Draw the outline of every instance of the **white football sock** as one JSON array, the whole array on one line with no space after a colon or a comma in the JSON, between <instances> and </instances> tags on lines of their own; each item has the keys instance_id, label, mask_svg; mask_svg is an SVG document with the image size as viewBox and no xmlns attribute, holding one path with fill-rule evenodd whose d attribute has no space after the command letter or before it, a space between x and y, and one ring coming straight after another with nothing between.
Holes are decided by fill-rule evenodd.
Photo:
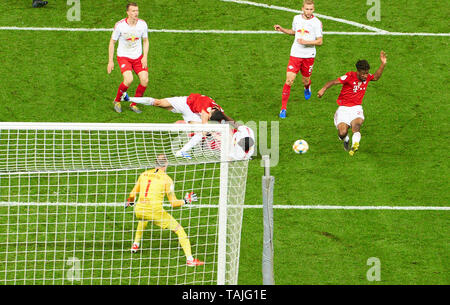
<instances>
[{"instance_id":1,"label":"white football sock","mask_svg":"<svg viewBox=\"0 0 450 305\"><path fill-rule=\"evenodd\" d=\"M202 140L203 134L201 131L200 133L196 133L183 147L181 150L181 151L186 152L190 150L191 149Z\"/></svg>"},{"instance_id":2,"label":"white football sock","mask_svg":"<svg viewBox=\"0 0 450 305\"><path fill-rule=\"evenodd\" d=\"M346 142L350 141L349 140L349 136L348 135L343 139L342 139L339 137L340 140Z\"/></svg>"},{"instance_id":3,"label":"white football sock","mask_svg":"<svg viewBox=\"0 0 450 305\"><path fill-rule=\"evenodd\" d=\"M151 97L129 97L129 101L141 104L153 106L155 99Z\"/></svg>"},{"instance_id":4,"label":"white football sock","mask_svg":"<svg viewBox=\"0 0 450 305\"><path fill-rule=\"evenodd\" d=\"M357 143L359 143L361 139L361 135L360 132L355 132L354 134L353 132L352 140L352 144Z\"/></svg>"}]
</instances>

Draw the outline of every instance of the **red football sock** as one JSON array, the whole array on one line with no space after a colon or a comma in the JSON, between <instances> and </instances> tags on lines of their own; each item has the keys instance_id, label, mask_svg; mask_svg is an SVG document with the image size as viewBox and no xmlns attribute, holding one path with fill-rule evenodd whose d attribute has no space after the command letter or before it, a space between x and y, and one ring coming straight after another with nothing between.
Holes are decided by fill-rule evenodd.
<instances>
[{"instance_id":1,"label":"red football sock","mask_svg":"<svg viewBox=\"0 0 450 305\"><path fill-rule=\"evenodd\" d=\"M121 97L123 93L127 91L128 87L129 86L124 85L124 83L122 82L119 87L116 97L114 101L116 102L120 102Z\"/></svg>"},{"instance_id":2,"label":"red football sock","mask_svg":"<svg viewBox=\"0 0 450 305\"><path fill-rule=\"evenodd\" d=\"M140 83L137 88L135 93L135 97L141 97L143 96L146 89L147 88L141 85Z\"/></svg>"},{"instance_id":3,"label":"red football sock","mask_svg":"<svg viewBox=\"0 0 450 305\"><path fill-rule=\"evenodd\" d=\"M282 93L282 108L280 109L286 109L288 100L290 96L291 86L287 84L284 84L283 90Z\"/></svg>"},{"instance_id":4,"label":"red football sock","mask_svg":"<svg viewBox=\"0 0 450 305\"><path fill-rule=\"evenodd\" d=\"M139 84L137 88L135 93L135 97L141 97L143 96L146 89L146 87L145 87L140 84ZM129 105L132 106L136 105L137 104L133 102Z\"/></svg>"}]
</instances>

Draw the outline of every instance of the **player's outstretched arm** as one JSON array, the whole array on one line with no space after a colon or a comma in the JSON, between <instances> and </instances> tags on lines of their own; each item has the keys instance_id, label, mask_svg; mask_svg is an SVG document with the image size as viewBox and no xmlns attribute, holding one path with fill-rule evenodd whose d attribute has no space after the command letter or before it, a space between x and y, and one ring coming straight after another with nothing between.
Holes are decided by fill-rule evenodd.
<instances>
[{"instance_id":1,"label":"player's outstretched arm","mask_svg":"<svg viewBox=\"0 0 450 305\"><path fill-rule=\"evenodd\" d=\"M204 110L202 110L200 114L201 119L202 123L203 124L207 124L209 120L210 116L209 116L208 112L207 112Z\"/></svg>"},{"instance_id":2,"label":"player's outstretched arm","mask_svg":"<svg viewBox=\"0 0 450 305\"><path fill-rule=\"evenodd\" d=\"M175 194L174 194L173 190L169 190L171 191L167 192L167 196L172 207L178 207L182 206L186 204L189 204L195 201L198 201L197 195L194 192L186 193L184 199L180 200L177 199Z\"/></svg>"},{"instance_id":3,"label":"player's outstretched arm","mask_svg":"<svg viewBox=\"0 0 450 305\"><path fill-rule=\"evenodd\" d=\"M136 183L134 187L130 193L129 197L134 198L135 198L138 193L139 193L140 189L140 185L141 175L140 177Z\"/></svg>"},{"instance_id":4,"label":"player's outstretched arm","mask_svg":"<svg viewBox=\"0 0 450 305\"><path fill-rule=\"evenodd\" d=\"M224 113L225 121L225 122L230 124L232 126L237 129L238 128L241 126L233 119Z\"/></svg>"},{"instance_id":5,"label":"player's outstretched arm","mask_svg":"<svg viewBox=\"0 0 450 305\"><path fill-rule=\"evenodd\" d=\"M320 98L324 95L326 90L327 90L333 86L336 85L341 84L339 80L340 79L335 79L337 80L333 80L326 83L323 88L318 91L318 97Z\"/></svg>"},{"instance_id":6,"label":"player's outstretched arm","mask_svg":"<svg viewBox=\"0 0 450 305\"><path fill-rule=\"evenodd\" d=\"M386 64L387 62L387 56L385 52L383 51L381 51L380 54L380 58L381 62L380 66L376 72L375 71L373 81L376 81L380 79L383 72Z\"/></svg>"},{"instance_id":7,"label":"player's outstretched arm","mask_svg":"<svg viewBox=\"0 0 450 305\"><path fill-rule=\"evenodd\" d=\"M184 200L178 200L174 192L174 185L171 179L165 186L165 191L170 203L172 207L179 207L184 205L185 204Z\"/></svg>"},{"instance_id":8,"label":"player's outstretched arm","mask_svg":"<svg viewBox=\"0 0 450 305\"><path fill-rule=\"evenodd\" d=\"M290 35L295 35L295 31L294 31L291 29L286 29L277 24L275 26L274 24L274 29L277 31Z\"/></svg>"},{"instance_id":9,"label":"player's outstretched arm","mask_svg":"<svg viewBox=\"0 0 450 305\"><path fill-rule=\"evenodd\" d=\"M138 180L133 189L130 193L126 203L125 205L125 209L126 208L130 206L133 206L135 202L135 199L137 194L140 190L140 185L139 180Z\"/></svg>"}]
</instances>

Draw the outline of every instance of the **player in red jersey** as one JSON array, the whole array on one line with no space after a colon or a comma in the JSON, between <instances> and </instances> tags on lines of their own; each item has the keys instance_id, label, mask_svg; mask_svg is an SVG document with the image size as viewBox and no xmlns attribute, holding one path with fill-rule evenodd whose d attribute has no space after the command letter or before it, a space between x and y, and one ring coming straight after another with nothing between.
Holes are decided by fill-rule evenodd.
<instances>
[{"instance_id":1,"label":"player in red jersey","mask_svg":"<svg viewBox=\"0 0 450 305\"><path fill-rule=\"evenodd\" d=\"M188 96L182 96L159 99L157 99L150 97L128 97L127 93L123 96L123 100L141 104L159 107L175 113L181 113L185 122L190 123L199 123L206 124L210 120L222 122L222 120L235 122L231 118L226 115L221 107L210 97L197 93L193 93Z\"/></svg>"},{"instance_id":2,"label":"player in red jersey","mask_svg":"<svg viewBox=\"0 0 450 305\"><path fill-rule=\"evenodd\" d=\"M225 121L238 129L238 124L231 118L225 114L223 109L211 98L205 95L193 93L188 96L181 96L161 99L157 99L150 97L128 97L128 95L124 93L123 100L141 104L159 107L175 113L179 113L183 115L183 119L186 123L195 124L205 124L209 121L215 121L220 122ZM202 140L203 134L201 133L196 133L191 139L176 155L180 157L191 158L187 152L199 142Z\"/></svg>"},{"instance_id":3,"label":"player in red jersey","mask_svg":"<svg viewBox=\"0 0 450 305\"><path fill-rule=\"evenodd\" d=\"M123 81L120 85L115 99L113 103L115 112L122 113L121 100L121 96L127 91L133 80L132 70L138 75L140 82L136 90L135 96L143 96L148 84L148 62L147 62L149 46L148 35L148 27L146 22L138 18L139 12L137 4L133 2L127 5L127 13L128 17L123 19L116 23L109 45L109 59L107 69L109 75L114 68L113 56L116 41L119 41L117 51L117 60L123 77ZM135 103L130 103L130 109L138 114L142 111L137 107Z\"/></svg>"},{"instance_id":4,"label":"player in red jersey","mask_svg":"<svg viewBox=\"0 0 450 305\"><path fill-rule=\"evenodd\" d=\"M361 136L360 129L364 121L364 116L363 109L361 104L369 82L379 80L387 62L387 57L385 52L381 51L380 55L381 65L373 75L369 73L370 65L366 60L359 60L356 64L357 71L349 72L337 79L326 83L322 89L318 93L319 99L323 96L326 90L335 85L343 84L343 86L337 101L339 106L335 114L334 119L335 125L338 130L339 137L344 143L344 147L352 157L358 149ZM352 129L352 148L349 150L349 143L348 130L350 126Z\"/></svg>"}]
</instances>

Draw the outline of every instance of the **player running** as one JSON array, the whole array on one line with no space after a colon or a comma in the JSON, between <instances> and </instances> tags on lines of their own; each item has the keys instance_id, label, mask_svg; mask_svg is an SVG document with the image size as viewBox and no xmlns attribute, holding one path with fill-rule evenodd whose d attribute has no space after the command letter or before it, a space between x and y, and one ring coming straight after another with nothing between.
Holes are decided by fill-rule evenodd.
<instances>
[{"instance_id":1,"label":"player running","mask_svg":"<svg viewBox=\"0 0 450 305\"><path fill-rule=\"evenodd\" d=\"M119 21L115 25L109 45L109 60L107 70L109 75L114 68L114 64L113 59L116 40L119 41L117 52L117 60L123 76L123 81L120 85L115 99L113 103L115 112L122 113L121 100L121 96L127 91L133 80L132 70L138 75L140 82L136 90L135 96L143 96L148 84L148 62L147 60L149 47L148 34L148 27L146 22L138 18L139 12L137 4L133 2L127 5L127 13L128 17ZM138 114L142 112L135 103L130 103L130 109Z\"/></svg>"},{"instance_id":2,"label":"player running","mask_svg":"<svg viewBox=\"0 0 450 305\"><path fill-rule=\"evenodd\" d=\"M370 65L366 60L359 60L356 64L357 71L349 72L337 79L326 83L322 89L318 93L319 99L323 96L326 90L335 85L343 84L343 86L337 101L339 106L334 116L334 122L337 129L340 140L344 142L344 146L345 150L349 151L350 156L353 156L355 152L359 149L359 145L361 138L360 129L364 121L364 116L363 109L361 104L369 82L379 80L387 62L387 57L385 52L381 51L380 56L381 64L377 71L373 75L369 73ZM349 145L348 128L351 127L353 132L352 139L352 146L349 150Z\"/></svg>"},{"instance_id":3,"label":"player running","mask_svg":"<svg viewBox=\"0 0 450 305\"><path fill-rule=\"evenodd\" d=\"M236 128L238 128L238 124L231 118L225 114L223 109L211 98L205 95L193 93L188 96L183 96L160 99L156 99L151 97L130 97L125 93L122 98L125 101L129 101L146 105L159 107L175 113L181 113L185 122L192 124L206 124L210 121L225 122L229 123ZM203 133L196 133L183 147L174 156L192 159L188 151L201 141L203 137Z\"/></svg>"},{"instance_id":4,"label":"player running","mask_svg":"<svg viewBox=\"0 0 450 305\"><path fill-rule=\"evenodd\" d=\"M190 241L183 227L168 213L164 210L163 205L164 196L167 195L172 207L180 207L198 200L196 194L192 192L186 194L183 200L178 200L174 192L174 187L172 179L165 173L168 165L168 161L165 155L161 155L157 157L155 169L148 170L142 173L130 194L125 207L133 206L138 193L139 197L134 209L136 217L139 221L134 241L131 249L131 253L135 253L139 250L140 242L149 220L164 229L170 229L178 236L179 242L184 252L188 266L197 266L202 265L205 263L192 257Z\"/></svg>"},{"instance_id":5,"label":"player running","mask_svg":"<svg viewBox=\"0 0 450 305\"><path fill-rule=\"evenodd\" d=\"M275 30L286 34L295 36L291 49L289 62L287 67L286 80L282 92L282 105L279 117L284 119L287 114L286 110L292 86L298 73L301 72L304 89L304 96L307 101L311 96L311 76L316 53L316 46L321 46L323 43L322 24L320 20L313 15L314 9L314 0L304 0L302 8L303 13L295 16L292 25L292 29L286 29L277 24L274 26Z\"/></svg>"}]
</instances>

